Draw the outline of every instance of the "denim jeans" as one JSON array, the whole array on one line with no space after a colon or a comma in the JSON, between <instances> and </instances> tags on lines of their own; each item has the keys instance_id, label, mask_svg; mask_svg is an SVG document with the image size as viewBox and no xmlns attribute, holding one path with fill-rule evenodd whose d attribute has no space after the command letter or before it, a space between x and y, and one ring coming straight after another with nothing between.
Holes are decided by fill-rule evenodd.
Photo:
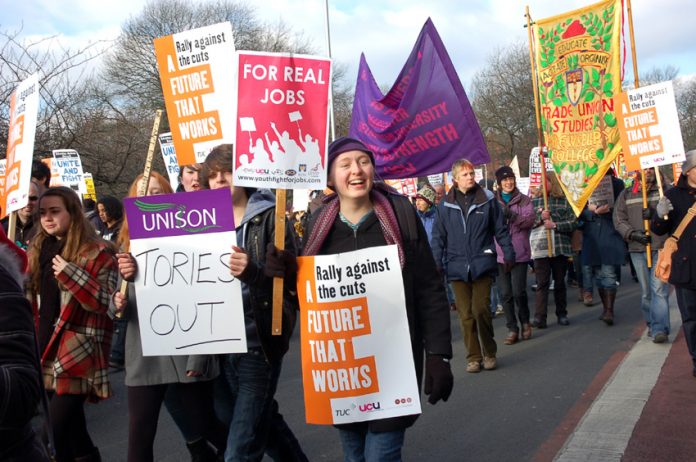
<instances>
[{"instance_id":1,"label":"denim jeans","mask_svg":"<svg viewBox=\"0 0 696 462\"><path fill-rule=\"evenodd\" d=\"M583 291L592 294L594 287L594 278L593 273L592 266L586 265L581 265L582 269L582 283Z\"/></svg>"},{"instance_id":2,"label":"denim jeans","mask_svg":"<svg viewBox=\"0 0 696 462\"><path fill-rule=\"evenodd\" d=\"M696 372L696 290L678 287L676 287L676 296L678 305L682 319L682 325L688 350L692 358L693 367L693 371Z\"/></svg>"},{"instance_id":3,"label":"denim jeans","mask_svg":"<svg viewBox=\"0 0 696 462\"><path fill-rule=\"evenodd\" d=\"M528 264L526 262L515 264L509 273L504 273L504 265L498 264L499 270L498 285L500 289L500 295L506 319L506 325L509 331L519 332L519 325L529 323L530 316L527 293L527 272ZM517 306L517 313L514 307Z\"/></svg>"},{"instance_id":4,"label":"denim jeans","mask_svg":"<svg viewBox=\"0 0 696 462\"><path fill-rule=\"evenodd\" d=\"M597 266L586 266L582 269L589 268L589 274L583 273L588 275L589 283L591 287L593 282L596 282L598 288L601 288L616 291L617 287L616 284L617 278L615 265L602 264Z\"/></svg>"},{"instance_id":5,"label":"denim jeans","mask_svg":"<svg viewBox=\"0 0 696 462\"><path fill-rule=\"evenodd\" d=\"M641 302L641 307L644 318L649 327L652 336L660 332L669 334L670 330L669 303L669 285L660 281L654 274L658 254L657 250L651 251L652 261L652 268L647 268L647 260L645 252L631 252L630 257L636 272L636 276L640 284L642 293Z\"/></svg>"},{"instance_id":6,"label":"denim jeans","mask_svg":"<svg viewBox=\"0 0 696 462\"><path fill-rule=\"evenodd\" d=\"M501 302L500 292L498 288L497 281L494 280L491 287L490 292L490 311L492 316L494 317L496 313L498 304L502 303Z\"/></svg>"},{"instance_id":7,"label":"denim jeans","mask_svg":"<svg viewBox=\"0 0 696 462\"><path fill-rule=\"evenodd\" d=\"M222 358L222 373L218 381L216 392L216 408L222 421L230 424L225 455L225 462L252 461L260 461L264 453L271 421L272 404L281 368L280 364L269 364L260 348L251 348L247 353L229 354Z\"/></svg>"},{"instance_id":8,"label":"denim jeans","mask_svg":"<svg viewBox=\"0 0 696 462\"><path fill-rule=\"evenodd\" d=\"M339 433L344 453L344 462L401 462L401 450L404 440L405 430L400 430L388 432L372 432L367 429L367 424L364 424L364 428L356 431L343 429L339 429Z\"/></svg>"}]
</instances>

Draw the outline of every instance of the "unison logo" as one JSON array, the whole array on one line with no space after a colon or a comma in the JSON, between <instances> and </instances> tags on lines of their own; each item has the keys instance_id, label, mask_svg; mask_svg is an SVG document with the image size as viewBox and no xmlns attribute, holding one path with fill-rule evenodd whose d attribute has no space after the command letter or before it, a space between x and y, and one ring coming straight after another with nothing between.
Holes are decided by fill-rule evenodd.
<instances>
[{"instance_id":1,"label":"unison logo","mask_svg":"<svg viewBox=\"0 0 696 462\"><path fill-rule=\"evenodd\" d=\"M148 232L155 231L176 229L180 229L189 233L199 233L212 228L221 228L217 223L216 209L193 209L187 210L186 206L167 203L150 204L137 199L134 203L143 214L142 219L143 228Z\"/></svg>"}]
</instances>

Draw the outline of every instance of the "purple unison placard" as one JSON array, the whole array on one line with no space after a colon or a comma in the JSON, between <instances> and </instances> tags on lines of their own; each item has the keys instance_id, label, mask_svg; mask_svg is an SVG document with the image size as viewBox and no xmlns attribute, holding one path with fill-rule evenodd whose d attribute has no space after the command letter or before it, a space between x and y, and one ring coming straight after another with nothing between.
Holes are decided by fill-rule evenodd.
<instances>
[{"instance_id":1,"label":"purple unison placard","mask_svg":"<svg viewBox=\"0 0 696 462\"><path fill-rule=\"evenodd\" d=\"M372 74L363 53L361 57L354 99L350 136L362 140L375 154L377 172L383 179L399 179L440 173L450 171L453 161L465 157L477 166L491 161L481 131L472 108L447 52L432 22L429 18L423 27L412 52L390 91L383 95Z\"/></svg>"},{"instance_id":2,"label":"purple unison placard","mask_svg":"<svg viewBox=\"0 0 696 462\"><path fill-rule=\"evenodd\" d=\"M193 235L231 231L235 231L231 194L230 189L221 189L131 198L124 199L124 203L128 224L131 239L138 239L160 237Z\"/></svg>"}]
</instances>

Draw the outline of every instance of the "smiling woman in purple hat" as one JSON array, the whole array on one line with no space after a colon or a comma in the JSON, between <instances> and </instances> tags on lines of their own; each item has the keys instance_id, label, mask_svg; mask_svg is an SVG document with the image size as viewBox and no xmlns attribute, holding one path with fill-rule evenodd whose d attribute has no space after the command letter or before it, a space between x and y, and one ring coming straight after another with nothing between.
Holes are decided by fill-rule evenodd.
<instances>
[{"instance_id":1,"label":"smiling woman in purple hat","mask_svg":"<svg viewBox=\"0 0 696 462\"><path fill-rule=\"evenodd\" d=\"M404 288L412 349L419 385L423 375L423 364L425 355L425 390L431 404L448 399L454 383L449 363L452 354L449 309L444 287L438 276L425 231L408 199L375 180L374 155L363 143L355 139L345 137L336 140L329 146L328 167L328 185L336 193L326 196L323 207L312 214L308 227L303 255L320 255L341 253L365 248L396 244L403 273ZM417 420L415 415L338 426L346 460L389 461L400 461L405 430ZM416 282L415 267L419 270Z\"/></svg>"}]
</instances>

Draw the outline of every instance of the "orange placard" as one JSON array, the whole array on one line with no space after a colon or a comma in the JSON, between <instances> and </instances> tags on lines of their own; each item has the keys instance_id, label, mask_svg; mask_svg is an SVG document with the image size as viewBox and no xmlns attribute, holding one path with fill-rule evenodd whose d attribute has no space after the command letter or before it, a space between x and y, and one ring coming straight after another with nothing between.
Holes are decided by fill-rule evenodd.
<instances>
[{"instance_id":1,"label":"orange placard","mask_svg":"<svg viewBox=\"0 0 696 462\"><path fill-rule=\"evenodd\" d=\"M168 119L179 165L185 165L202 162L213 147L223 143L232 143L234 126L232 115L234 103L232 98L233 78L234 47L230 23L222 23L155 39L154 44Z\"/></svg>"},{"instance_id":2,"label":"orange placard","mask_svg":"<svg viewBox=\"0 0 696 462\"><path fill-rule=\"evenodd\" d=\"M619 108L620 115L618 119L625 162L625 166L628 171L641 170L640 157L663 153L663 144L661 136L650 136L651 128L659 124L659 120L656 108L652 107L631 112L627 93L620 93L616 98L616 102Z\"/></svg>"},{"instance_id":3,"label":"orange placard","mask_svg":"<svg viewBox=\"0 0 696 462\"><path fill-rule=\"evenodd\" d=\"M300 310L302 370L307 423L316 424L337 424L371 420L420 413L420 404L411 349L402 278L396 246L386 246L355 251L343 254L299 258L298 287Z\"/></svg>"}]
</instances>

